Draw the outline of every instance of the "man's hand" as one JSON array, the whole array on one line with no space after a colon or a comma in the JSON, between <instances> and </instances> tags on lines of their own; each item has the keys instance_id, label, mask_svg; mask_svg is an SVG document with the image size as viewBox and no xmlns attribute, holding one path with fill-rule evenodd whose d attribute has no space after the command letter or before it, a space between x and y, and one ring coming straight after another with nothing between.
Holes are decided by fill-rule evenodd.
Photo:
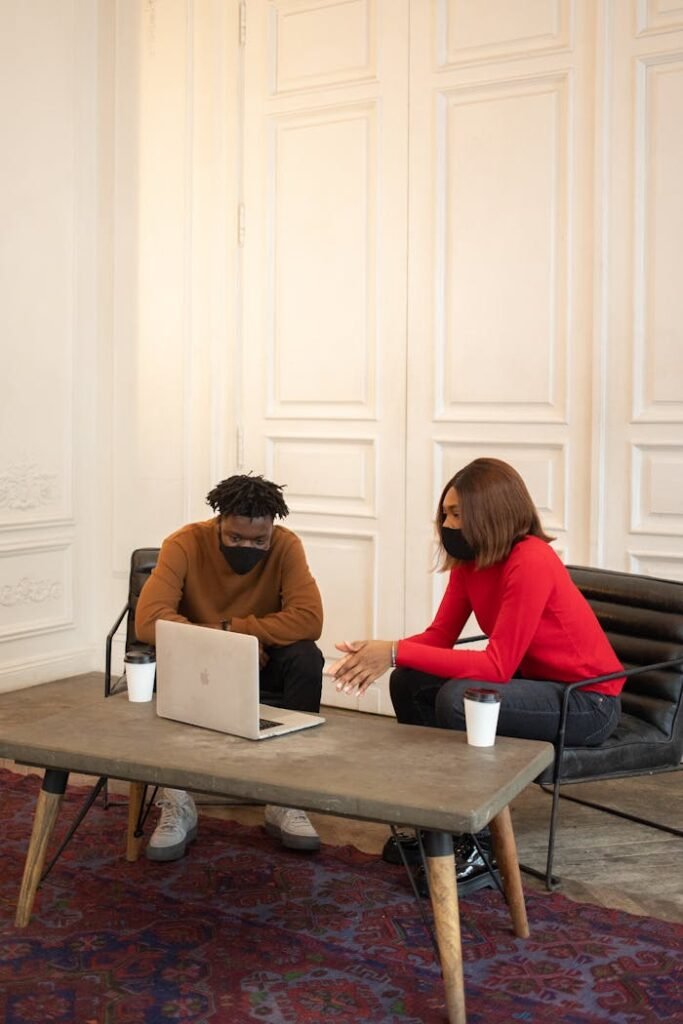
<instances>
[{"instance_id":1,"label":"man's hand","mask_svg":"<svg viewBox=\"0 0 683 1024\"><path fill-rule=\"evenodd\" d=\"M260 669L264 669L269 662L270 658L262 642L259 640L259 665ZM208 624L210 628L219 629L225 629L223 622L215 623Z\"/></svg>"},{"instance_id":2,"label":"man's hand","mask_svg":"<svg viewBox=\"0 0 683 1024\"><path fill-rule=\"evenodd\" d=\"M260 669L264 669L269 661L269 655L263 645L261 641L259 641L259 663Z\"/></svg>"},{"instance_id":3,"label":"man's hand","mask_svg":"<svg viewBox=\"0 0 683 1024\"><path fill-rule=\"evenodd\" d=\"M392 641L370 640L368 641L344 641L334 646L346 655L331 668L330 674L337 679L336 690L349 694L357 691L357 696L362 696L370 685L390 667L392 662Z\"/></svg>"}]
</instances>

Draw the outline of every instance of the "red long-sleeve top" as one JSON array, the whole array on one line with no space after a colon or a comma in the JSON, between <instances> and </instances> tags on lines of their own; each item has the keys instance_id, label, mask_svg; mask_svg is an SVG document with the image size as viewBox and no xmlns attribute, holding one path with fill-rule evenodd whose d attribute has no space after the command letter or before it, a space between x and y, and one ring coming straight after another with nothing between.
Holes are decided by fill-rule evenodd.
<instances>
[{"instance_id":1,"label":"red long-sleeve top","mask_svg":"<svg viewBox=\"0 0 683 1024\"><path fill-rule=\"evenodd\" d=\"M516 673L523 678L570 682L619 671L622 667L590 606L571 579L565 567L549 545L538 538L530 536L516 543L506 560L478 570L473 562L462 562L451 571L448 586L433 622L424 632L398 641L396 664L446 678L470 679L484 682L507 683ZM452 649L472 611L489 642L484 650ZM586 689L618 696L625 681L620 678L608 682L588 685Z\"/></svg>"}]
</instances>

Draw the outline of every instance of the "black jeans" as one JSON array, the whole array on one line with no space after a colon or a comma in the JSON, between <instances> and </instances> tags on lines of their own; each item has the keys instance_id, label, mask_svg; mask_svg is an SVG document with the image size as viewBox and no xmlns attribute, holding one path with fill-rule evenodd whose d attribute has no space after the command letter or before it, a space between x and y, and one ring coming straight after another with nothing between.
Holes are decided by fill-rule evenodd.
<instances>
[{"instance_id":1,"label":"black jeans","mask_svg":"<svg viewBox=\"0 0 683 1024\"><path fill-rule=\"evenodd\" d=\"M555 741L559 728L561 707L565 683L514 678L504 685L473 680L445 679L410 669L398 668L391 674L390 685L391 699L399 722L465 731L463 693L469 687L474 686L501 691L502 697L497 731L501 735L522 738ZM614 731L620 717L620 700L597 692L577 689L570 694L566 728L566 742L568 746L597 746Z\"/></svg>"},{"instance_id":2,"label":"black jeans","mask_svg":"<svg viewBox=\"0 0 683 1024\"><path fill-rule=\"evenodd\" d=\"M324 661L322 653L313 641L307 640L280 647L265 647L269 660L260 673L260 696L261 702L272 706L301 711L319 712L322 686L322 672Z\"/></svg>"}]
</instances>

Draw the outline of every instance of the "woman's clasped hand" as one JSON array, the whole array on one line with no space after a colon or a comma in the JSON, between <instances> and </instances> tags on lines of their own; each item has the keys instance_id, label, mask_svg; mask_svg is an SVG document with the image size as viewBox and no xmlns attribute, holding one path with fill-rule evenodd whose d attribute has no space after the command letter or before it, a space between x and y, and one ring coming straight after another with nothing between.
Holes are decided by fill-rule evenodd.
<instances>
[{"instance_id":1,"label":"woman's clasped hand","mask_svg":"<svg viewBox=\"0 0 683 1024\"><path fill-rule=\"evenodd\" d=\"M363 641L344 641L334 646L345 655L333 666L330 673L336 680L336 690L350 694L356 692L359 696L363 694L371 683L377 679L392 666L392 641L376 640L365 640Z\"/></svg>"}]
</instances>

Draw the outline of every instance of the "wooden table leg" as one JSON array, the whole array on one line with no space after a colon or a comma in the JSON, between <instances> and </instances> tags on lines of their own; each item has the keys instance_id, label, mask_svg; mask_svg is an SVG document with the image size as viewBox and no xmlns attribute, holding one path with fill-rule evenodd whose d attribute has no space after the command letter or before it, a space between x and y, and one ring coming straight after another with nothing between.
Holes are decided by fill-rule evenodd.
<instances>
[{"instance_id":1,"label":"wooden table leg","mask_svg":"<svg viewBox=\"0 0 683 1024\"><path fill-rule=\"evenodd\" d=\"M129 862L135 862L139 857L142 849L143 835L136 836L137 828L146 787L144 783L138 782L130 782L129 787L128 818L128 825L126 859Z\"/></svg>"},{"instance_id":2,"label":"wooden table leg","mask_svg":"<svg viewBox=\"0 0 683 1024\"><path fill-rule=\"evenodd\" d=\"M447 1013L450 1024L466 1024L463 967L458 900L452 837L449 833L426 832L424 838L428 875L435 927L445 991Z\"/></svg>"},{"instance_id":3,"label":"wooden table leg","mask_svg":"<svg viewBox=\"0 0 683 1024\"><path fill-rule=\"evenodd\" d=\"M509 807L507 807L491 820L490 825L494 852L501 875L506 898L509 908L515 934L521 938L529 938L529 930L517 852Z\"/></svg>"},{"instance_id":4,"label":"wooden table leg","mask_svg":"<svg viewBox=\"0 0 683 1024\"><path fill-rule=\"evenodd\" d=\"M49 842L67 784L68 772L47 769L37 801L31 838L27 853L15 919L16 928L24 928L29 922L37 889L41 878Z\"/></svg>"}]
</instances>

